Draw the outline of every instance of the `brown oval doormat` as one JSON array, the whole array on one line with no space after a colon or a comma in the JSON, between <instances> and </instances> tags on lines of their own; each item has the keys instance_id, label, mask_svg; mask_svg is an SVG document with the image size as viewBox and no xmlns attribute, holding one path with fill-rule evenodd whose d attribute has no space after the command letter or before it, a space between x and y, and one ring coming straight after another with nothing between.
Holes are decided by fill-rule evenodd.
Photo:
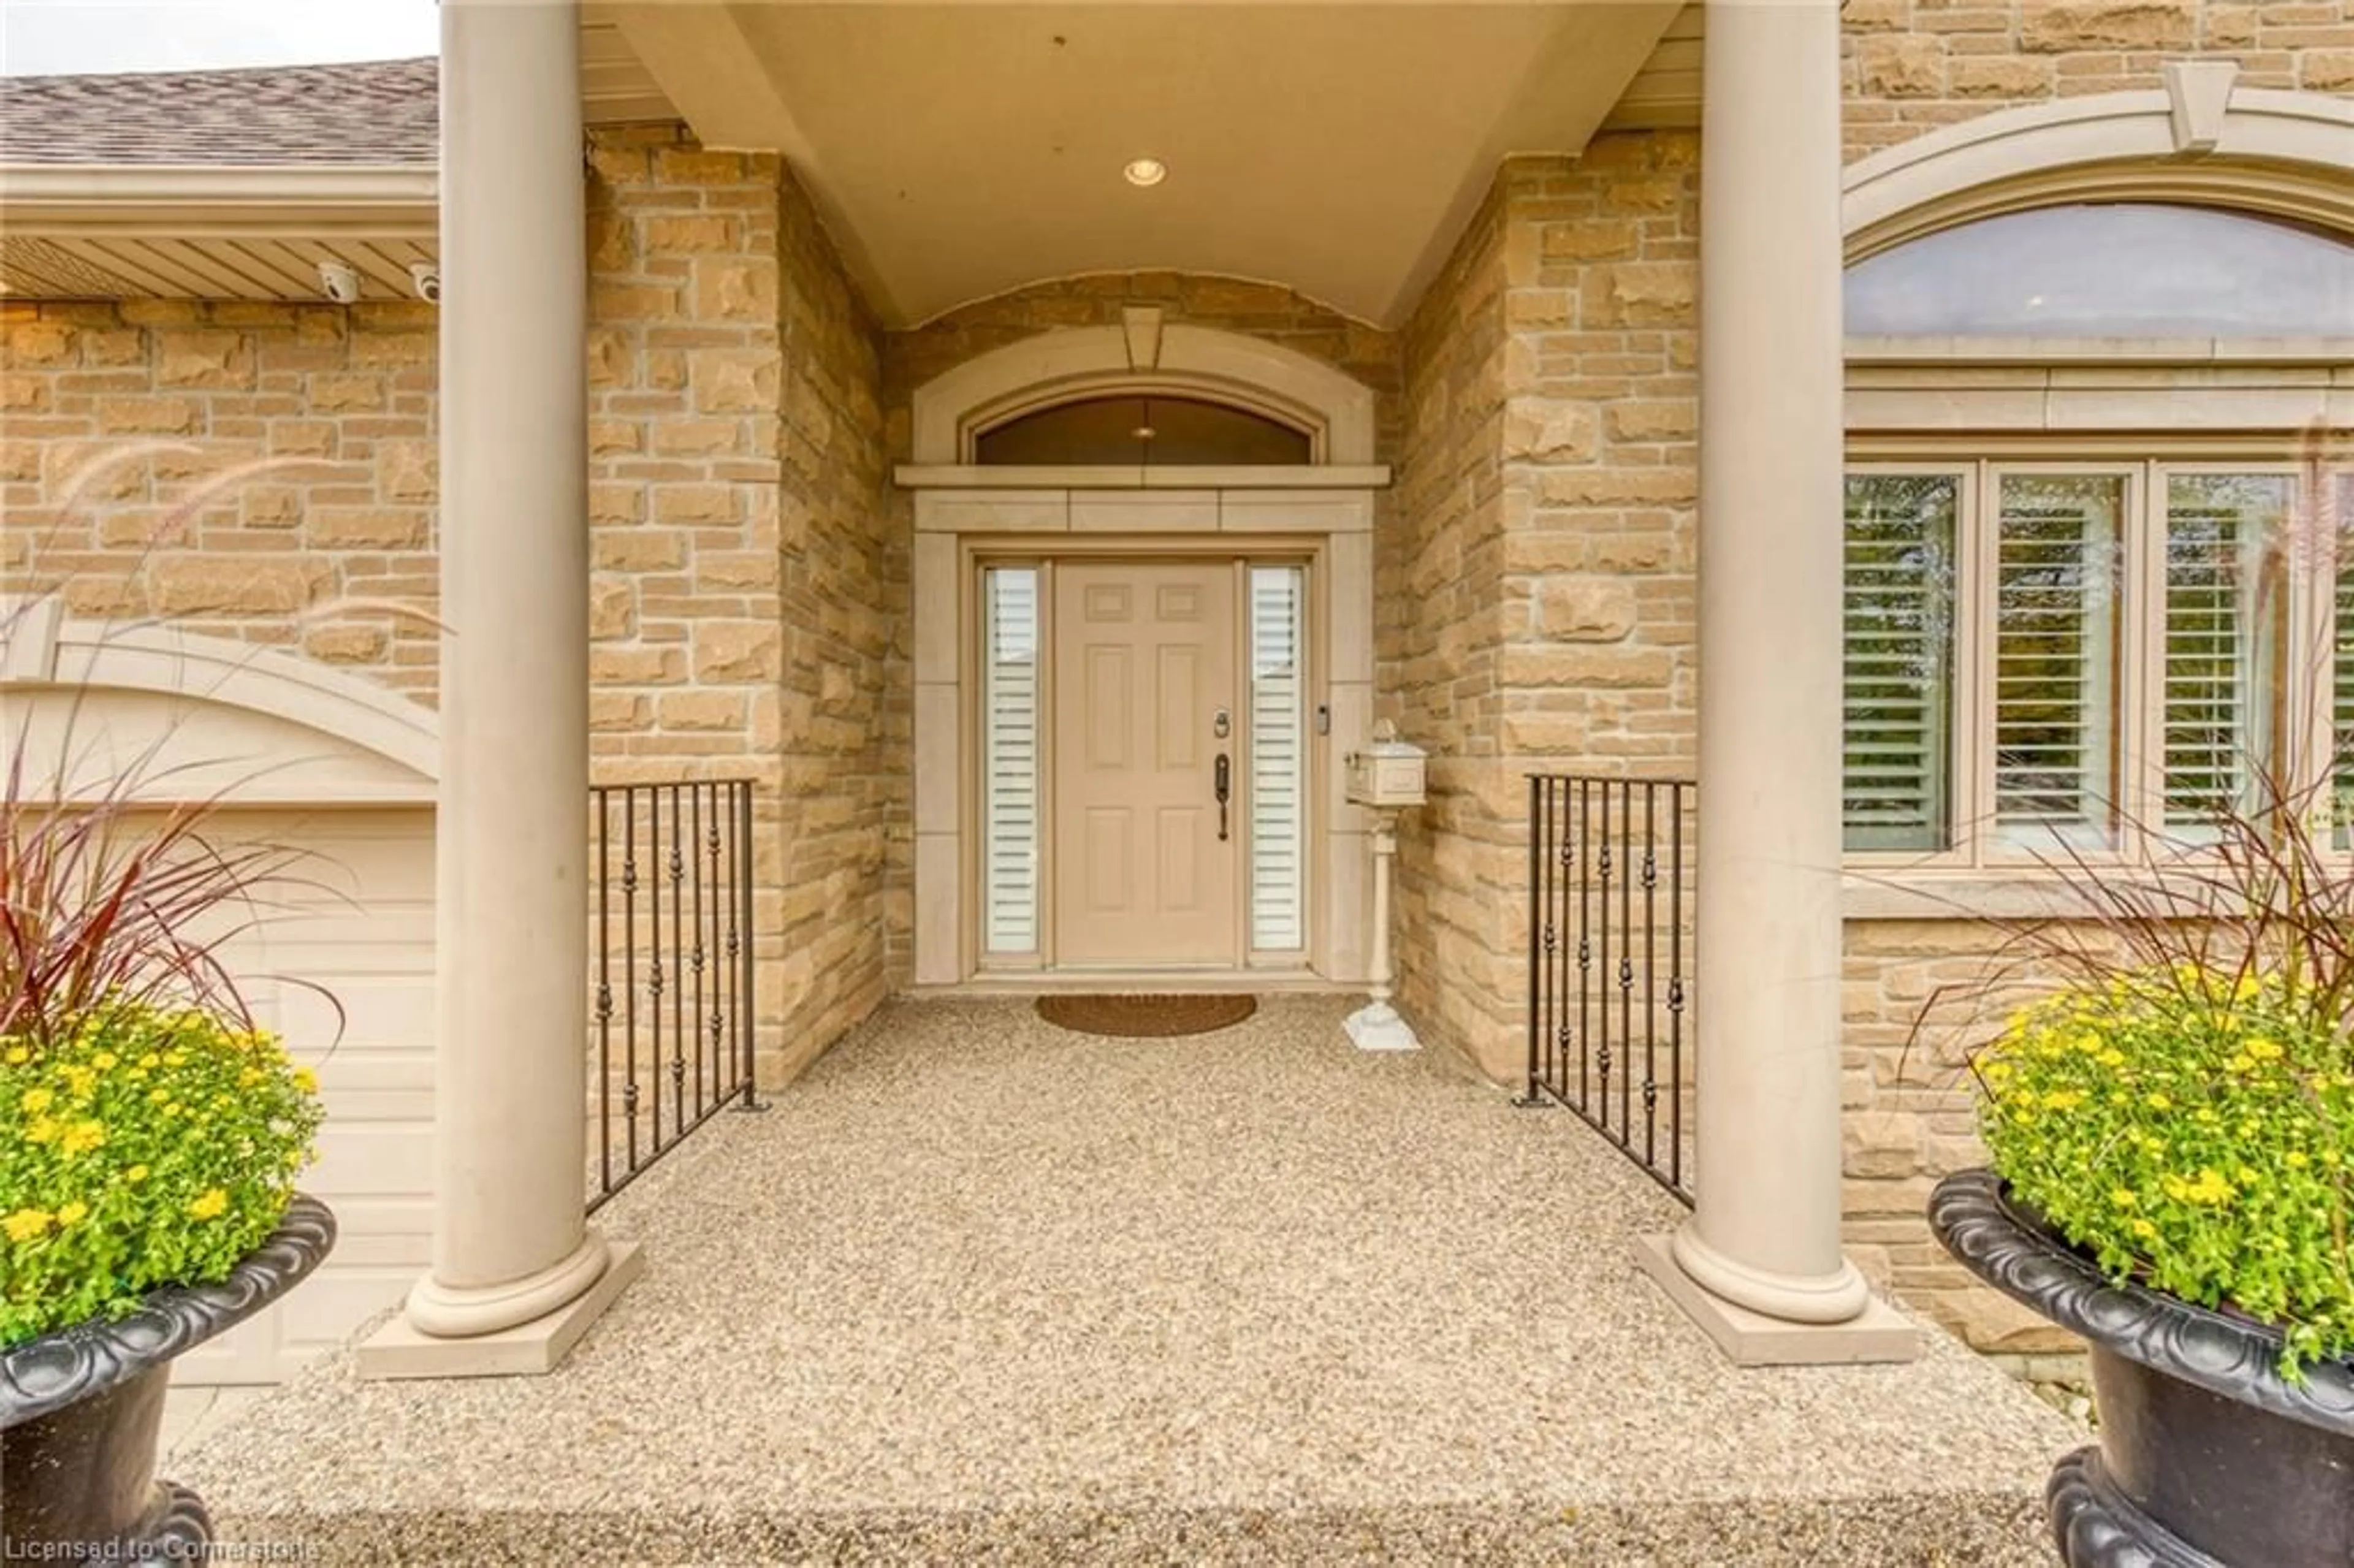
<instances>
[{"instance_id":1,"label":"brown oval doormat","mask_svg":"<svg viewBox=\"0 0 2354 1568\"><path fill-rule=\"evenodd\" d=\"M1201 994L1162 995L1077 994L1041 996L1035 1011L1044 1021L1067 1030L1112 1037L1168 1037L1204 1033L1239 1024L1256 1012L1257 1000L1250 994Z\"/></svg>"}]
</instances>

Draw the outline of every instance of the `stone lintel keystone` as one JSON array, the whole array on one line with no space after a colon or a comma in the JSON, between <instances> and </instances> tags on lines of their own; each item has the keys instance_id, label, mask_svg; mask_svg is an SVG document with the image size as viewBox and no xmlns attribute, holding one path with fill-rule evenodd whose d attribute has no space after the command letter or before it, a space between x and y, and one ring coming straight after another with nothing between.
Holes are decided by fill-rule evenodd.
<instances>
[{"instance_id":1,"label":"stone lintel keystone","mask_svg":"<svg viewBox=\"0 0 2354 1568\"><path fill-rule=\"evenodd\" d=\"M1161 355L1163 312L1160 306L1146 305L1124 308L1121 315L1129 367L1132 371L1148 372L1157 368Z\"/></svg>"},{"instance_id":2,"label":"stone lintel keystone","mask_svg":"<svg viewBox=\"0 0 2354 1568\"><path fill-rule=\"evenodd\" d=\"M2178 154L2202 154L2213 151L2220 142L2239 69L2238 61L2230 59L2173 60L2163 65L2164 82L2169 99L2171 131Z\"/></svg>"}]
</instances>

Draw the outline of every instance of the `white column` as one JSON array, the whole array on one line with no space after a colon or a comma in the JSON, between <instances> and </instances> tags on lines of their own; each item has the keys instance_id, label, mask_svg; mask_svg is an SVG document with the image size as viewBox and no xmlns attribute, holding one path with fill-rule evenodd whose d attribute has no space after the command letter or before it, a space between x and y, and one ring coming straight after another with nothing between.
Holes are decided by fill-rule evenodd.
<instances>
[{"instance_id":1,"label":"white column","mask_svg":"<svg viewBox=\"0 0 2354 1568\"><path fill-rule=\"evenodd\" d=\"M1834 0L1729 0L1708 8L1703 77L1700 366L1698 980L1697 1213L1671 1240L1681 1299L1705 1323L1723 1302L1784 1323L1842 1324L1866 1310L1871 1296L1840 1246L1840 811L1842 401L1840 29Z\"/></svg>"},{"instance_id":2,"label":"white column","mask_svg":"<svg viewBox=\"0 0 2354 1568\"><path fill-rule=\"evenodd\" d=\"M494 1364L457 1365L415 1339L569 1339L578 1329L550 1328L615 1288L607 1245L585 1224L588 694L584 181L575 0L444 0L441 9L440 312L440 777L438 805L435 1231L430 1271L407 1298L408 1354L379 1357L381 1373L543 1370L563 1349Z\"/></svg>"}]
</instances>

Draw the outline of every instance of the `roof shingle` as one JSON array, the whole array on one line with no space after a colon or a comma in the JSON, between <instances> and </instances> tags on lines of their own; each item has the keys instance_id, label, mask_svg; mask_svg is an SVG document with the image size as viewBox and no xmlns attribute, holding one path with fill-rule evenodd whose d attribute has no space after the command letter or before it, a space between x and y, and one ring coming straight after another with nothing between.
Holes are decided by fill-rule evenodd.
<instances>
[{"instance_id":1,"label":"roof shingle","mask_svg":"<svg viewBox=\"0 0 2354 1568\"><path fill-rule=\"evenodd\" d=\"M434 164L438 153L437 60L429 58L168 73L27 77L0 79L0 164L239 166Z\"/></svg>"}]
</instances>

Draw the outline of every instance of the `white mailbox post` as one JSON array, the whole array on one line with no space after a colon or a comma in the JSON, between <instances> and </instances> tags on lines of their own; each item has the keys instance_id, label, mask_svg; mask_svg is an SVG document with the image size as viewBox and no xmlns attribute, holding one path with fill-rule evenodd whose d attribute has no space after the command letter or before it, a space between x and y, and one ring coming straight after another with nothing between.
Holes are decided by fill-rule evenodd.
<instances>
[{"instance_id":1,"label":"white mailbox post","mask_svg":"<svg viewBox=\"0 0 2354 1568\"><path fill-rule=\"evenodd\" d=\"M1360 1050L1417 1050L1419 1043L1412 1030L1391 1004L1394 977L1390 934L1392 873L1396 846L1395 830L1400 811L1425 803L1426 755L1419 747L1396 739L1394 726L1385 719L1375 725L1373 740L1364 750L1349 755L1345 761L1345 794L1351 802L1371 809L1376 821L1372 836L1373 883L1372 948L1367 1005L1346 1019L1344 1028Z\"/></svg>"}]
</instances>

